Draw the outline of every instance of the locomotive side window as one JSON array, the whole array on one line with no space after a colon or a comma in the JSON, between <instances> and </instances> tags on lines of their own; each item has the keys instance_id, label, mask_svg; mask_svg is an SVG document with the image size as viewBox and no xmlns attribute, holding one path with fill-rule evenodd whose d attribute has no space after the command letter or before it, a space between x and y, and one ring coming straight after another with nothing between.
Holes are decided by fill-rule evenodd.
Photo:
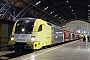
<instances>
[{"instance_id":1,"label":"locomotive side window","mask_svg":"<svg viewBox=\"0 0 90 60\"><path fill-rule=\"evenodd\" d=\"M38 31L42 31L42 25L40 25Z\"/></svg>"},{"instance_id":2,"label":"locomotive side window","mask_svg":"<svg viewBox=\"0 0 90 60\"><path fill-rule=\"evenodd\" d=\"M52 26L50 23L46 23L51 26Z\"/></svg>"}]
</instances>

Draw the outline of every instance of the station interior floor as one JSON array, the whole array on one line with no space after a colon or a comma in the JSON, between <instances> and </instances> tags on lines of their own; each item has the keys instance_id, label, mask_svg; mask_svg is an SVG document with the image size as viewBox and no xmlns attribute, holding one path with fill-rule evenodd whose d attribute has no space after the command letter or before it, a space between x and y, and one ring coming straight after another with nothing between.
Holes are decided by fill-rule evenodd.
<instances>
[{"instance_id":1,"label":"station interior floor","mask_svg":"<svg viewBox=\"0 0 90 60\"><path fill-rule=\"evenodd\" d=\"M83 42L82 40L78 40L76 41L75 41L64 44L49 48L38 51L36 51L32 53L17 57L18 58L9 59L12 60L90 60L90 42Z\"/></svg>"}]
</instances>

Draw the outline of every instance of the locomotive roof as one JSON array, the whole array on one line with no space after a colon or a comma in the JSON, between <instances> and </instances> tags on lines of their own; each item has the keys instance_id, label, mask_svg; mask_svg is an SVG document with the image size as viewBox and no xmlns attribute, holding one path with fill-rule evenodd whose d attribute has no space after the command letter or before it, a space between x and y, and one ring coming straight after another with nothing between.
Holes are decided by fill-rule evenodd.
<instances>
[{"instance_id":1,"label":"locomotive roof","mask_svg":"<svg viewBox=\"0 0 90 60\"><path fill-rule=\"evenodd\" d=\"M27 18L21 18L17 20L19 21L35 21L37 19L35 18L31 18L25 17Z\"/></svg>"}]
</instances>

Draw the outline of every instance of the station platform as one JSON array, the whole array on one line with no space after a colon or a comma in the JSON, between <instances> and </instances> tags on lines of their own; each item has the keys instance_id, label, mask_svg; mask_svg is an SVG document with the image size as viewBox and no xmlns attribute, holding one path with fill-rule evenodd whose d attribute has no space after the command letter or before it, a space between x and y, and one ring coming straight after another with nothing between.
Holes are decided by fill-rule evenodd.
<instances>
[{"instance_id":1,"label":"station platform","mask_svg":"<svg viewBox=\"0 0 90 60\"><path fill-rule=\"evenodd\" d=\"M50 48L39 51L38 51L25 55L12 59L9 60L90 60L90 42L83 42L82 40L78 40L76 41L75 41L68 43L57 46Z\"/></svg>"},{"instance_id":2,"label":"station platform","mask_svg":"<svg viewBox=\"0 0 90 60\"><path fill-rule=\"evenodd\" d=\"M49 48L38 51L32 53L17 57L18 58L9 59L12 60L90 60L90 42L83 42L82 40L79 40L75 41L64 44Z\"/></svg>"}]
</instances>

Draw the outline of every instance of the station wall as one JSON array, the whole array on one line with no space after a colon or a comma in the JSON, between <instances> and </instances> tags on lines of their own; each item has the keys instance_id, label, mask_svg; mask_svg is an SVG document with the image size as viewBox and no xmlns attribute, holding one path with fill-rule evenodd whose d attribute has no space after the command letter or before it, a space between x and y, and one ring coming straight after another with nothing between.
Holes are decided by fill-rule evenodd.
<instances>
[{"instance_id":1,"label":"station wall","mask_svg":"<svg viewBox=\"0 0 90 60\"><path fill-rule=\"evenodd\" d=\"M8 44L8 40L10 39L10 36L14 22L10 21L6 20L8 21L2 20L0 20L0 51L4 51L8 50L8 46L7 48Z\"/></svg>"}]
</instances>

